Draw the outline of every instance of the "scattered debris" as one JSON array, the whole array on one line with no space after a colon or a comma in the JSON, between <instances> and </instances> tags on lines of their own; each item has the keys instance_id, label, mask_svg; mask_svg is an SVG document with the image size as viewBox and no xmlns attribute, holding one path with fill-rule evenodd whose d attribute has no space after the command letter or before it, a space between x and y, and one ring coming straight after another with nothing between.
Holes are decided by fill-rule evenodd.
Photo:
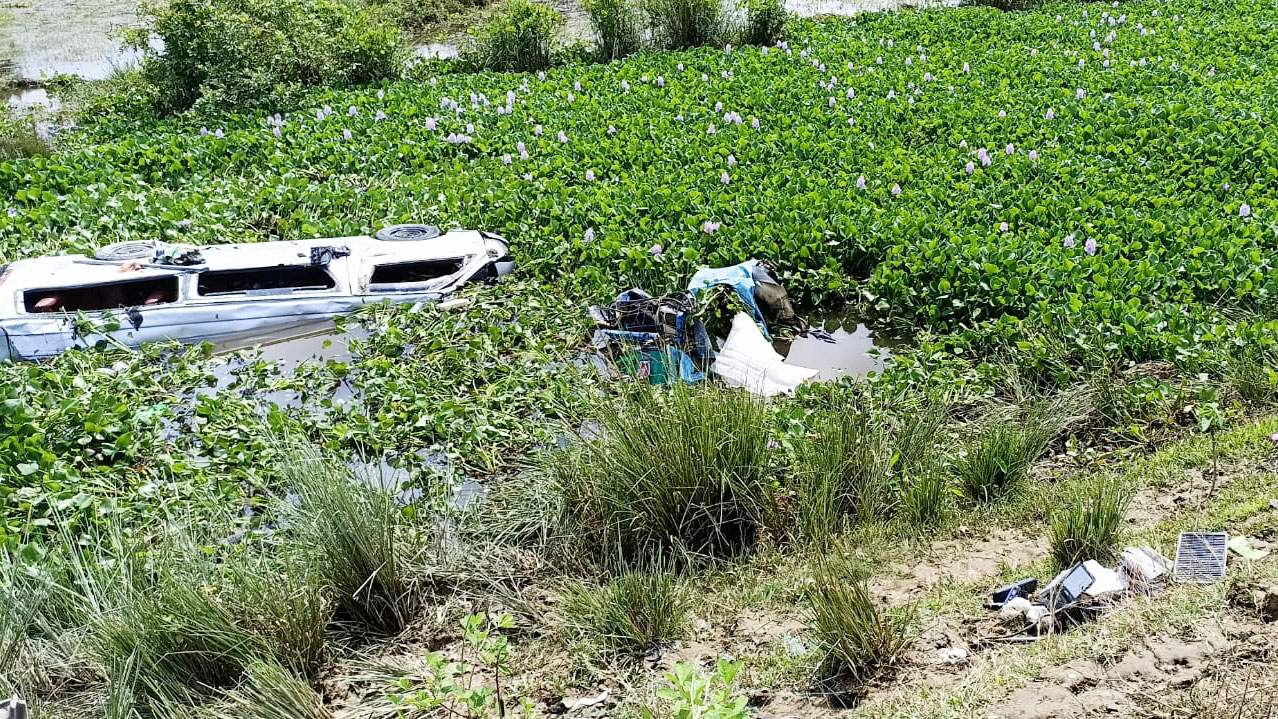
<instances>
[{"instance_id":1,"label":"scattered debris","mask_svg":"<svg viewBox=\"0 0 1278 719\"><path fill-rule=\"evenodd\" d=\"M987 603L987 608L994 609L1000 608L1008 602L1018 597L1029 597L1035 592L1038 586L1038 579L1031 577L995 590L992 594L991 602Z\"/></svg>"},{"instance_id":2,"label":"scattered debris","mask_svg":"<svg viewBox=\"0 0 1278 719\"><path fill-rule=\"evenodd\" d=\"M1227 543L1228 549L1240 557L1250 560L1258 560L1263 559L1269 555L1269 551L1253 547L1250 539L1244 536L1238 535L1230 539Z\"/></svg>"},{"instance_id":3,"label":"scattered debris","mask_svg":"<svg viewBox=\"0 0 1278 719\"><path fill-rule=\"evenodd\" d=\"M15 695L7 699L0 699L0 719L28 719L29 716L27 703Z\"/></svg>"},{"instance_id":4,"label":"scattered debris","mask_svg":"<svg viewBox=\"0 0 1278 719\"><path fill-rule=\"evenodd\" d=\"M1274 510L1278 510L1278 499L1270 499L1268 505L1269 503L1269 508Z\"/></svg>"},{"instance_id":5,"label":"scattered debris","mask_svg":"<svg viewBox=\"0 0 1278 719\"><path fill-rule=\"evenodd\" d=\"M996 590L986 607L999 610L999 619L1014 633L994 639L998 641L1025 642L1093 619L1106 607L1130 591L1137 591L1148 594L1163 587L1172 564L1164 557L1150 547L1129 547L1124 550L1118 570L1110 569L1093 560L1088 560L1059 572L1048 585L1037 591L1037 579L1029 578Z\"/></svg>"},{"instance_id":6,"label":"scattered debris","mask_svg":"<svg viewBox=\"0 0 1278 719\"><path fill-rule=\"evenodd\" d=\"M583 697L566 697L562 699L560 703L564 713L568 713L578 709L592 706L600 704L606 701L610 694L609 688L604 688L601 693L595 696Z\"/></svg>"},{"instance_id":7,"label":"scattered debris","mask_svg":"<svg viewBox=\"0 0 1278 719\"><path fill-rule=\"evenodd\" d=\"M746 313L737 313L733 320L731 332L710 369L730 386L744 387L756 394L768 397L784 393L792 393L798 385L816 375L818 370L788 365L780 355L776 353L756 323Z\"/></svg>"},{"instance_id":8,"label":"scattered debris","mask_svg":"<svg viewBox=\"0 0 1278 719\"><path fill-rule=\"evenodd\" d=\"M945 647L937 650L937 654L938 660L942 663L950 665L956 665L965 664L968 659L968 654L967 650L961 647Z\"/></svg>"},{"instance_id":9,"label":"scattered debris","mask_svg":"<svg viewBox=\"0 0 1278 719\"><path fill-rule=\"evenodd\" d=\"M1179 582L1212 583L1222 580L1225 572L1228 536L1226 532L1183 532L1179 535L1175 563L1175 579Z\"/></svg>"}]
</instances>

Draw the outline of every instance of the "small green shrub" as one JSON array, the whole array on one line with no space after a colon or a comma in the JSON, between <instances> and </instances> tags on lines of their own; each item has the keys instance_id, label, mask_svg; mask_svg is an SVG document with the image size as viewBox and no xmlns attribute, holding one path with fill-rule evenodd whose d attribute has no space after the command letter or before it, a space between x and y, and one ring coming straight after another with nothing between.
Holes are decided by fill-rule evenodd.
<instances>
[{"instance_id":1,"label":"small green shrub","mask_svg":"<svg viewBox=\"0 0 1278 719\"><path fill-rule=\"evenodd\" d=\"M718 659L714 673L708 675L702 674L693 665L677 661L672 671L665 675L671 686L658 689L657 697L669 705L667 710L659 712L647 707L641 709L642 719L654 719L659 716L675 719L746 719L751 715L746 697L734 691L733 685L743 663Z\"/></svg>"},{"instance_id":2,"label":"small green shrub","mask_svg":"<svg viewBox=\"0 0 1278 719\"><path fill-rule=\"evenodd\" d=\"M826 653L824 670L830 675L846 675L859 682L866 681L898 661L909 644L916 613L913 606L892 610L884 610L875 605L870 595L863 570L843 554L832 554L823 558L815 573L809 595L817 636Z\"/></svg>"},{"instance_id":3,"label":"small green shrub","mask_svg":"<svg viewBox=\"0 0 1278 719\"><path fill-rule=\"evenodd\" d=\"M684 632L689 605L687 596L674 574L666 571L628 571L600 586L593 587L579 581L570 582L562 593L561 604L566 626L575 633L614 653L623 654L641 654L680 638Z\"/></svg>"},{"instance_id":4,"label":"small green shrub","mask_svg":"<svg viewBox=\"0 0 1278 719\"><path fill-rule=\"evenodd\" d=\"M281 479L299 496L300 504L294 514L298 542L315 551L320 576L334 596L339 617L377 633L392 634L401 630L412 615L416 599L409 590L402 548L398 543L402 514L394 495L360 483L349 470L329 460L313 449L298 447L288 452L280 467Z\"/></svg>"},{"instance_id":5,"label":"small green shrub","mask_svg":"<svg viewBox=\"0 0 1278 719\"><path fill-rule=\"evenodd\" d=\"M742 43L763 46L774 45L785 37L787 18L783 0L744 0L745 23L741 31Z\"/></svg>"},{"instance_id":6,"label":"small green shrub","mask_svg":"<svg viewBox=\"0 0 1278 719\"><path fill-rule=\"evenodd\" d=\"M158 0L142 6L143 27L129 35L131 44L143 53L142 74L156 89L156 103L162 112L180 112L199 104L212 107L260 107L283 101L304 86L360 85L400 75L409 47L400 31L380 21L372 10L336 0ZM150 41L154 37L163 41L160 50Z\"/></svg>"},{"instance_id":7,"label":"small green shrub","mask_svg":"<svg viewBox=\"0 0 1278 719\"><path fill-rule=\"evenodd\" d=\"M1243 401L1254 404L1272 403L1278 395L1278 359L1264 351L1247 355L1229 357L1223 364L1223 378L1227 386Z\"/></svg>"},{"instance_id":8,"label":"small green shrub","mask_svg":"<svg viewBox=\"0 0 1278 719\"><path fill-rule=\"evenodd\" d=\"M1043 0L968 0L971 4L985 6L993 7L1006 12L1015 12L1029 10L1037 7L1043 3Z\"/></svg>"},{"instance_id":9,"label":"small green shrub","mask_svg":"<svg viewBox=\"0 0 1278 719\"><path fill-rule=\"evenodd\" d=\"M483 7L486 3L482 0L364 0L368 5L377 9L390 22L415 34L422 32L462 14L473 8Z\"/></svg>"},{"instance_id":10,"label":"small green shrub","mask_svg":"<svg viewBox=\"0 0 1278 719\"><path fill-rule=\"evenodd\" d=\"M644 10L652 43L659 49L678 50L717 44L724 33L726 22L726 14L721 0L644 0Z\"/></svg>"},{"instance_id":11,"label":"small green shrub","mask_svg":"<svg viewBox=\"0 0 1278 719\"><path fill-rule=\"evenodd\" d=\"M772 478L767 407L745 391L706 386L679 385L662 392L643 389L614 403L601 403L597 410L601 426L598 438L551 456L544 471L557 504L552 535L568 539L578 555L646 565L655 557L671 555L729 556L752 546L761 530L776 524L777 504Z\"/></svg>"},{"instance_id":12,"label":"small green shrub","mask_svg":"<svg viewBox=\"0 0 1278 719\"><path fill-rule=\"evenodd\" d=\"M1112 563L1118 552L1122 527L1132 495L1129 487L1115 480L1104 479L1084 489L1072 492L1052 515L1050 538L1051 555L1059 568L1065 568L1086 560L1095 560L1104 564Z\"/></svg>"},{"instance_id":13,"label":"small green shrub","mask_svg":"<svg viewBox=\"0 0 1278 719\"><path fill-rule=\"evenodd\" d=\"M562 16L553 8L528 0L508 0L486 23L472 30L467 43L462 52L462 59L477 68L502 72L536 71L550 67L556 30L563 22Z\"/></svg>"},{"instance_id":14,"label":"small green shrub","mask_svg":"<svg viewBox=\"0 0 1278 719\"><path fill-rule=\"evenodd\" d=\"M597 46L597 57L602 63L620 59L638 50L642 44L640 17L631 0L584 0L583 7L589 15Z\"/></svg>"}]
</instances>

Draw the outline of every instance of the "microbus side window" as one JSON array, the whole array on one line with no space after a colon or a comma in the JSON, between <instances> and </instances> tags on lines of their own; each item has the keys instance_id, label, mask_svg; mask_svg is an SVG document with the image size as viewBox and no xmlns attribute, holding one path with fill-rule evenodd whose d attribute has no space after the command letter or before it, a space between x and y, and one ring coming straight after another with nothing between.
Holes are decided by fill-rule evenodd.
<instances>
[{"instance_id":1,"label":"microbus side window","mask_svg":"<svg viewBox=\"0 0 1278 719\"><path fill-rule=\"evenodd\" d=\"M177 277L157 277L145 279L122 281L84 286L39 288L27 290L23 293L23 305L26 312L31 313L68 312L83 311L87 312L149 306L176 302L179 297L179 283Z\"/></svg>"},{"instance_id":2,"label":"microbus side window","mask_svg":"<svg viewBox=\"0 0 1278 719\"><path fill-rule=\"evenodd\" d=\"M332 290L336 285L335 278L321 266L283 266L275 267L201 272L198 276L197 291L200 296L214 296L234 294L263 295L290 294L294 292Z\"/></svg>"}]
</instances>

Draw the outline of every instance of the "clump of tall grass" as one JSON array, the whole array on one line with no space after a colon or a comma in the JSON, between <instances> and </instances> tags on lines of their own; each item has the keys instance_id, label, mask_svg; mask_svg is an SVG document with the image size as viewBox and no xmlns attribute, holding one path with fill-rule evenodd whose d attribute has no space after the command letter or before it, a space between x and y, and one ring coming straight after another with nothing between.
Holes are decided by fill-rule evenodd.
<instances>
[{"instance_id":1,"label":"clump of tall grass","mask_svg":"<svg viewBox=\"0 0 1278 719\"><path fill-rule=\"evenodd\" d=\"M973 436L954 464L963 493L974 502L992 502L1008 496L1019 490L1027 479L1030 466L1045 452L1051 441L1067 427L1091 410L1091 394L1084 389L1062 393L1030 403L1028 407L996 411L980 421Z\"/></svg>"},{"instance_id":2,"label":"clump of tall grass","mask_svg":"<svg viewBox=\"0 0 1278 719\"><path fill-rule=\"evenodd\" d=\"M787 18L783 0L744 0L745 21L741 31L741 41L745 44L764 46L773 45L784 38Z\"/></svg>"},{"instance_id":3,"label":"clump of tall grass","mask_svg":"<svg viewBox=\"0 0 1278 719\"><path fill-rule=\"evenodd\" d=\"M823 670L830 675L845 675L861 683L895 664L909 646L916 613L913 605L896 609L885 609L876 605L868 591L866 573L846 555L836 552L822 558L816 569L809 595L817 637L826 654Z\"/></svg>"},{"instance_id":4,"label":"clump of tall grass","mask_svg":"<svg viewBox=\"0 0 1278 719\"><path fill-rule=\"evenodd\" d=\"M688 555L727 556L749 548L776 517L777 503L772 478L767 409L763 403L744 391L707 386L678 385L667 390L650 391L645 387L614 402L602 401L596 411L601 425L598 437L551 456L542 471L556 506L551 535L567 540L579 554L604 560L643 564L658 556Z\"/></svg>"},{"instance_id":5,"label":"clump of tall grass","mask_svg":"<svg viewBox=\"0 0 1278 719\"><path fill-rule=\"evenodd\" d=\"M349 469L327 459L314 449L298 446L287 450L280 464L281 480L299 497L300 505L291 515L293 530L302 546L314 548L319 576L333 596L338 617L373 632L387 634L398 633L412 617L416 602L407 576L405 552L411 551L398 543L403 514L394 495L358 482Z\"/></svg>"},{"instance_id":6,"label":"clump of tall grass","mask_svg":"<svg viewBox=\"0 0 1278 719\"><path fill-rule=\"evenodd\" d=\"M832 408L819 416L811 441L799 446L796 469L797 523L799 534L810 542L821 542L842 528L850 519L863 524L886 520L899 504L907 521L933 527L944 514L949 495L936 447L950 414L944 404L931 400L904 408L899 414L875 413L852 406Z\"/></svg>"},{"instance_id":7,"label":"clump of tall grass","mask_svg":"<svg viewBox=\"0 0 1278 719\"><path fill-rule=\"evenodd\" d=\"M669 50L680 50L716 44L725 32L727 16L721 0L644 0L643 8L647 19L650 38L656 48Z\"/></svg>"},{"instance_id":8,"label":"clump of tall grass","mask_svg":"<svg viewBox=\"0 0 1278 719\"><path fill-rule=\"evenodd\" d=\"M462 52L462 59L480 69L506 72L543 70L551 66L552 50L556 30L563 22L563 17L551 7L527 0L507 0L488 21L473 30Z\"/></svg>"},{"instance_id":9,"label":"clump of tall grass","mask_svg":"<svg viewBox=\"0 0 1278 719\"><path fill-rule=\"evenodd\" d=\"M640 17L631 0L583 0L583 6L589 16L592 29L595 35L597 58L604 63L625 57L639 50L643 41L640 23Z\"/></svg>"},{"instance_id":10,"label":"clump of tall grass","mask_svg":"<svg viewBox=\"0 0 1278 719\"><path fill-rule=\"evenodd\" d=\"M1086 560L1095 560L1105 564L1112 563L1118 553L1122 527L1132 495L1130 487L1114 479L1103 479L1087 487L1069 493L1065 501L1053 514L1050 533L1050 552L1058 567L1065 568Z\"/></svg>"},{"instance_id":11,"label":"clump of tall grass","mask_svg":"<svg viewBox=\"0 0 1278 719\"><path fill-rule=\"evenodd\" d=\"M891 438L883 425L875 423L867 414L853 410L832 412L816 423L814 438L799 448L797 478L798 528L801 535L810 541L820 541L837 532L849 516L868 523L883 517L891 500L890 490L892 455Z\"/></svg>"},{"instance_id":12,"label":"clump of tall grass","mask_svg":"<svg viewBox=\"0 0 1278 719\"><path fill-rule=\"evenodd\" d=\"M36 630L40 620L42 606L47 592L45 588L27 578L12 560L3 557L0 564L0 694L24 693L30 678L27 671L36 661L31 655L31 633Z\"/></svg>"},{"instance_id":13,"label":"clump of tall grass","mask_svg":"<svg viewBox=\"0 0 1278 719\"><path fill-rule=\"evenodd\" d=\"M250 549L226 558L223 563L224 597L238 623L264 639L272 657L292 671L311 677L319 668L325 652L325 630L329 615L329 604L324 595L324 587L316 561L300 547L285 544L278 547L273 555L259 549Z\"/></svg>"},{"instance_id":14,"label":"clump of tall grass","mask_svg":"<svg viewBox=\"0 0 1278 719\"><path fill-rule=\"evenodd\" d=\"M34 120L29 116L21 115L7 106L0 105L0 162L40 155L48 155L52 149L41 139L36 129Z\"/></svg>"},{"instance_id":15,"label":"clump of tall grass","mask_svg":"<svg viewBox=\"0 0 1278 719\"><path fill-rule=\"evenodd\" d=\"M247 680L225 693L225 703L207 712L210 719L332 719L332 713L323 706L320 696L302 679L278 663L270 661L255 661L246 668Z\"/></svg>"},{"instance_id":16,"label":"clump of tall grass","mask_svg":"<svg viewBox=\"0 0 1278 719\"><path fill-rule=\"evenodd\" d=\"M234 686L240 679L246 666L256 658L268 655L269 648L263 639L238 623L230 610L216 599L214 587L209 586L207 574L177 565L176 560L167 559L158 567L154 583L147 587L128 590L131 596L116 611L99 618L95 631L95 651L102 666L126 668L134 678L134 690L147 702L193 704L198 697L214 689Z\"/></svg>"},{"instance_id":17,"label":"clump of tall grass","mask_svg":"<svg viewBox=\"0 0 1278 719\"><path fill-rule=\"evenodd\" d=\"M1225 383L1241 400L1253 404L1272 403L1278 395L1278 358L1267 352L1242 356L1232 356L1226 359L1223 365L1222 372Z\"/></svg>"},{"instance_id":18,"label":"clump of tall grass","mask_svg":"<svg viewBox=\"0 0 1278 719\"><path fill-rule=\"evenodd\" d=\"M580 581L570 581L561 592L560 605L566 628L612 653L638 655L671 642L681 637L685 631L689 606L688 595L673 572L662 570L647 571L627 571L601 585L591 586Z\"/></svg>"}]
</instances>

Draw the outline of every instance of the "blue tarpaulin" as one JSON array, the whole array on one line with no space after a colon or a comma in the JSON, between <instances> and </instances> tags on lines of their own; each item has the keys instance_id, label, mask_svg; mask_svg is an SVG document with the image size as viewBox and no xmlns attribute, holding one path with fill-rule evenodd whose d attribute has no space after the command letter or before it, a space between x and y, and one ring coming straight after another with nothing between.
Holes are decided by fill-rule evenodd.
<instances>
[{"instance_id":1,"label":"blue tarpaulin","mask_svg":"<svg viewBox=\"0 0 1278 719\"><path fill-rule=\"evenodd\" d=\"M755 269L759 264L758 260L752 259L733 266L718 268L705 268L695 272L687 289L695 296L698 292L719 285L725 285L731 287L745 304L766 338L771 339L764 316L755 298L755 288L757 283L755 277Z\"/></svg>"},{"instance_id":2,"label":"blue tarpaulin","mask_svg":"<svg viewBox=\"0 0 1278 719\"><path fill-rule=\"evenodd\" d=\"M704 374L697 369L692 359L687 353L675 348L661 346L661 336L656 333L639 332L620 330L597 329L592 344L598 349L604 349L614 342L624 346L628 345L645 352L654 352L667 353L678 365L679 379L686 382L698 382L704 379Z\"/></svg>"}]
</instances>

